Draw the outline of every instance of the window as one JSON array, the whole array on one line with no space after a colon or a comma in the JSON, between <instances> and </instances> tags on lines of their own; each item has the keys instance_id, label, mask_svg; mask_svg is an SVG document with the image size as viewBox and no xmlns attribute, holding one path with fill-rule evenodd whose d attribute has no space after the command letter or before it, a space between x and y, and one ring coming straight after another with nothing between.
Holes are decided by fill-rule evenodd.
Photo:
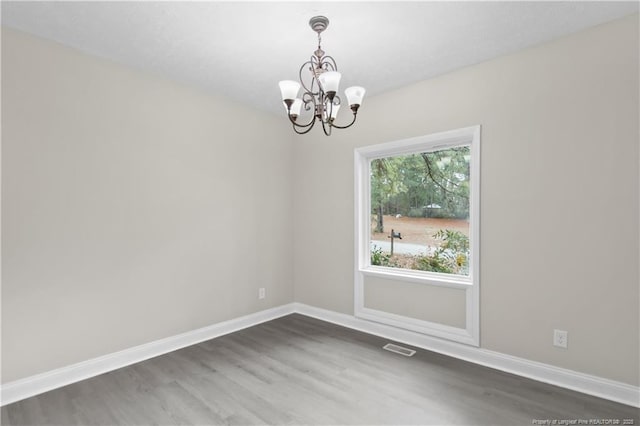
<instances>
[{"instance_id":1,"label":"window","mask_svg":"<svg viewBox=\"0 0 640 426\"><path fill-rule=\"evenodd\" d=\"M479 195L480 127L476 126L447 132L356 149L355 153L356 193L356 302L355 311L357 316L402 326L402 315L389 315L365 307L364 298L365 277L381 277L388 280L404 281L467 291L466 304L465 327L460 329L420 320L406 319L407 328L424 333L477 345L478 337Z\"/></svg>"},{"instance_id":2,"label":"window","mask_svg":"<svg viewBox=\"0 0 640 426\"><path fill-rule=\"evenodd\" d=\"M468 276L470 251L469 234L470 160L470 144L427 151L373 159L369 161L371 219L369 264L377 266L418 270Z\"/></svg>"}]
</instances>

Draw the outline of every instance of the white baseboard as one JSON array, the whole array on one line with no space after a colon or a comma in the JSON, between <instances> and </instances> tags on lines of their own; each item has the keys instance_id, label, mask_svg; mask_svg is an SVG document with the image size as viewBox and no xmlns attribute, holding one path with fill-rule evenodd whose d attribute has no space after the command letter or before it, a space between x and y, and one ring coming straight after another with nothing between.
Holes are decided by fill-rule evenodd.
<instances>
[{"instance_id":1,"label":"white baseboard","mask_svg":"<svg viewBox=\"0 0 640 426\"><path fill-rule=\"evenodd\" d=\"M151 358L293 313L298 313L360 331L478 364L524 377L640 408L640 388L627 384L581 373L488 350L436 338L357 318L351 315L339 313L299 303L291 303L145 344L40 374L4 384L0 393L0 405L2 406Z\"/></svg>"},{"instance_id":2,"label":"white baseboard","mask_svg":"<svg viewBox=\"0 0 640 426\"><path fill-rule=\"evenodd\" d=\"M161 355L195 344L287 315L294 312L294 304L287 304L208 326L106 355L4 384L1 389L0 396L0 407L53 389L83 380L157 356Z\"/></svg>"},{"instance_id":3,"label":"white baseboard","mask_svg":"<svg viewBox=\"0 0 640 426\"><path fill-rule=\"evenodd\" d=\"M632 406L640 408L640 388L635 386L550 365L467 345L440 339L357 318L353 316L306 305L301 303L294 303L295 312L346 327L417 347L524 377Z\"/></svg>"}]
</instances>

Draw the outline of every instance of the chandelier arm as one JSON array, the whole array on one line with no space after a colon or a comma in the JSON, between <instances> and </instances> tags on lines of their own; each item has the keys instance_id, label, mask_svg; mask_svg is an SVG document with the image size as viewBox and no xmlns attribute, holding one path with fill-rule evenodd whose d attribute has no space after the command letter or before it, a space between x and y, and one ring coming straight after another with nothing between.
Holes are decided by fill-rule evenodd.
<instances>
[{"instance_id":1,"label":"chandelier arm","mask_svg":"<svg viewBox=\"0 0 640 426\"><path fill-rule=\"evenodd\" d=\"M314 69L314 57L311 57L311 60L307 61L308 62L303 63L299 71L299 80L303 88L306 92L314 94L313 93L314 83L316 79L314 74L311 70L311 88L307 87L305 83L305 79L303 77L303 71L307 65L312 70Z\"/></svg>"},{"instance_id":2,"label":"chandelier arm","mask_svg":"<svg viewBox=\"0 0 640 426\"><path fill-rule=\"evenodd\" d=\"M312 92L306 91L302 94L301 98L304 103L304 107L307 112L311 109L310 104L313 104L313 109L315 114L315 112L317 103L316 96L317 95Z\"/></svg>"},{"instance_id":3,"label":"chandelier arm","mask_svg":"<svg viewBox=\"0 0 640 426\"><path fill-rule=\"evenodd\" d=\"M323 131L327 137L331 135L332 126L333 127L331 123L325 123L325 121L321 120ZM328 127L328 131L327 129Z\"/></svg>"},{"instance_id":4,"label":"chandelier arm","mask_svg":"<svg viewBox=\"0 0 640 426\"><path fill-rule=\"evenodd\" d=\"M314 124L316 120L315 121L315 117L309 122L305 124L300 124L295 121L289 116L289 120L294 127L297 128L303 129L304 128L309 128L313 127Z\"/></svg>"},{"instance_id":5,"label":"chandelier arm","mask_svg":"<svg viewBox=\"0 0 640 426\"><path fill-rule=\"evenodd\" d=\"M322 99L323 111L322 109L323 116L319 118L329 126L333 127L332 123L333 121L333 107L341 105L341 100L339 96L335 95L331 101L326 97L323 96Z\"/></svg>"},{"instance_id":6,"label":"chandelier arm","mask_svg":"<svg viewBox=\"0 0 640 426\"><path fill-rule=\"evenodd\" d=\"M329 70L328 68L324 68L325 64L326 65L331 67L330 71L338 71L338 68L336 63L332 56L326 55L322 57L322 61L320 64L323 68Z\"/></svg>"},{"instance_id":7,"label":"chandelier arm","mask_svg":"<svg viewBox=\"0 0 640 426\"><path fill-rule=\"evenodd\" d=\"M288 114L290 120L295 127L300 128L313 127L316 117L315 118L316 106L316 102L315 98L312 93L308 92L304 92L301 98L304 104L305 111L309 111L313 109L313 113L309 122L305 124L301 124L296 121L292 119L292 117Z\"/></svg>"},{"instance_id":8,"label":"chandelier arm","mask_svg":"<svg viewBox=\"0 0 640 426\"><path fill-rule=\"evenodd\" d=\"M287 115L289 119L293 126L296 133L302 134L306 133L314 126L316 118L315 114L316 108L316 104L315 97L309 92L303 92L302 99L304 103L304 109L309 112L312 108L309 104L313 104L313 114L310 121L305 124L301 124L292 118L290 114L290 110L288 110ZM308 128L308 130L301 133L296 130L298 128L302 129L304 128Z\"/></svg>"},{"instance_id":9,"label":"chandelier arm","mask_svg":"<svg viewBox=\"0 0 640 426\"><path fill-rule=\"evenodd\" d=\"M299 131L298 128L304 126L300 126L293 122L293 129L295 132L296 133L302 135L308 133L314 126L316 120L315 119L310 123L310 127L303 131Z\"/></svg>"},{"instance_id":10,"label":"chandelier arm","mask_svg":"<svg viewBox=\"0 0 640 426\"><path fill-rule=\"evenodd\" d=\"M328 98L324 97L323 97L321 101L322 107L321 115L319 118L323 123L324 124L329 122L330 120L332 109L332 103L328 101Z\"/></svg>"},{"instance_id":11,"label":"chandelier arm","mask_svg":"<svg viewBox=\"0 0 640 426\"><path fill-rule=\"evenodd\" d=\"M355 123L357 117L357 113L354 113L353 116L353 120L349 124L344 126L340 126L333 124L331 124L331 126L339 129L345 129L351 126Z\"/></svg>"},{"instance_id":12,"label":"chandelier arm","mask_svg":"<svg viewBox=\"0 0 640 426\"><path fill-rule=\"evenodd\" d=\"M302 128L313 127L313 126L315 122L315 117L312 117L312 120L308 123L304 124L300 124L293 120L293 118L289 115L291 114L287 114L289 118L289 120L294 127L295 128Z\"/></svg>"}]
</instances>

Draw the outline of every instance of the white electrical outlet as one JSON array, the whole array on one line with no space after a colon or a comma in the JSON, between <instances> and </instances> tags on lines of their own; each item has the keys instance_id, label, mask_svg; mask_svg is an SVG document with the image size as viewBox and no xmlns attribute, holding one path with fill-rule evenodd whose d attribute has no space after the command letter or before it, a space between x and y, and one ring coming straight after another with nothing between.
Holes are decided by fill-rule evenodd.
<instances>
[{"instance_id":1,"label":"white electrical outlet","mask_svg":"<svg viewBox=\"0 0 640 426\"><path fill-rule=\"evenodd\" d=\"M559 347L564 348L568 348L568 333L567 331L554 329L553 341L553 345Z\"/></svg>"},{"instance_id":2,"label":"white electrical outlet","mask_svg":"<svg viewBox=\"0 0 640 426\"><path fill-rule=\"evenodd\" d=\"M264 288L259 288L259 293L258 298L261 299L265 299L266 295L266 289Z\"/></svg>"}]
</instances>

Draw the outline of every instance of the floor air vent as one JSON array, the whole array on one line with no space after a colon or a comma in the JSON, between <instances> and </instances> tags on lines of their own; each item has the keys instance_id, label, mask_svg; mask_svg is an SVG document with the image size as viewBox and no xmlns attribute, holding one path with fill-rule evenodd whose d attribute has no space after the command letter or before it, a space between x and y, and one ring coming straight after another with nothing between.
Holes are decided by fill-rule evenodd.
<instances>
[{"instance_id":1,"label":"floor air vent","mask_svg":"<svg viewBox=\"0 0 640 426\"><path fill-rule=\"evenodd\" d=\"M413 350L399 346L394 344L388 343L383 348L383 349L409 357L414 355L417 351Z\"/></svg>"}]
</instances>

